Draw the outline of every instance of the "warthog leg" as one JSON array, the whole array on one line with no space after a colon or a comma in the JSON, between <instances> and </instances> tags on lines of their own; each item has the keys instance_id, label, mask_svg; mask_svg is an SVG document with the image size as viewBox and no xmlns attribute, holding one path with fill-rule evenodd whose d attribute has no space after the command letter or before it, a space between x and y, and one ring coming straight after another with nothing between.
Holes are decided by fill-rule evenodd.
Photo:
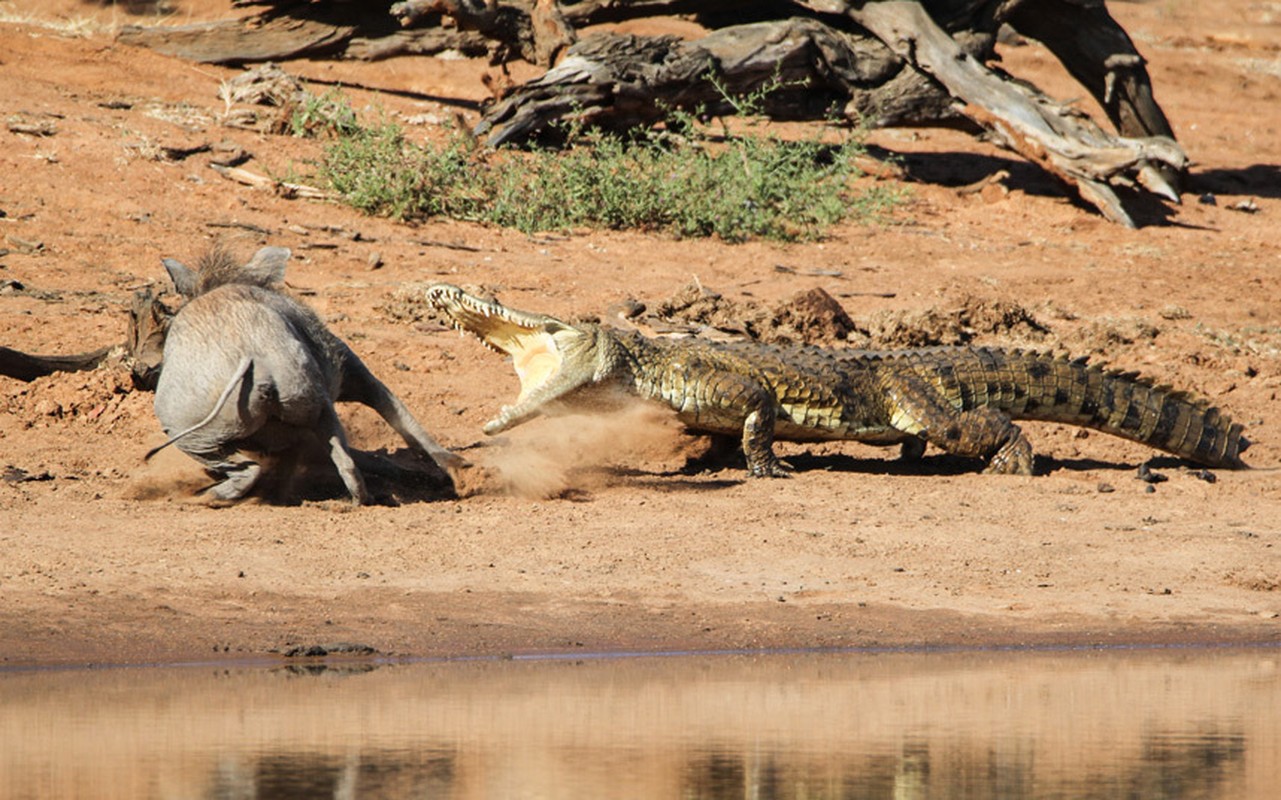
<instances>
[{"instance_id":1,"label":"warthog leg","mask_svg":"<svg viewBox=\"0 0 1281 800\"><path fill-rule=\"evenodd\" d=\"M330 457L349 493L355 505L363 505L369 500L363 478L349 451L344 431L332 405L326 405L321 408L321 414L316 430L318 437L328 446Z\"/></svg>"}]
</instances>

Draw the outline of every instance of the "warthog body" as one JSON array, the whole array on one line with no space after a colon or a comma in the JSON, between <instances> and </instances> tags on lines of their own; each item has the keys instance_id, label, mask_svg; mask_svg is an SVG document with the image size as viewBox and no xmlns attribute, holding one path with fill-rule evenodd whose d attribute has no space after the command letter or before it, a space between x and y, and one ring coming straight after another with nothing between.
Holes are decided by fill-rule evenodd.
<instances>
[{"instance_id":1,"label":"warthog body","mask_svg":"<svg viewBox=\"0 0 1281 800\"><path fill-rule=\"evenodd\" d=\"M188 299L170 322L154 404L156 414L170 439L147 456L172 443L202 464L219 481L208 492L221 501L240 499L251 489L263 469L255 454L293 455L312 436L324 444L355 504L367 501L365 485L349 451L344 431L333 407L336 401L357 401L374 408L409 444L429 456L446 474L463 461L444 449L426 432L400 400L374 376L348 346L329 331L313 311L274 287L283 280L289 249L270 247L259 250L248 264L241 266L221 249L204 256L197 272L173 259L163 260L178 292Z\"/></svg>"}]
</instances>

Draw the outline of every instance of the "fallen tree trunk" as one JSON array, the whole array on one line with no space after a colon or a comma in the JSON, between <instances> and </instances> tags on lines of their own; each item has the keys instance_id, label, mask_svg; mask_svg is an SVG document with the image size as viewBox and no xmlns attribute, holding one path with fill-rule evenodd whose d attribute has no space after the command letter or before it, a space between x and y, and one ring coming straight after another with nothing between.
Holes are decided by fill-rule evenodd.
<instances>
[{"instance_id":1,"label":"fallen tree trunk","mask_svg":"<svg viewBox=\"0 0 1281 800\"><path fill-rule=\"evenodd\" d=\"M729 114L736 110L724 95L748 94L772 83L778 86L765 100L763 113L775 119L812 120L837 118L874 127L921 125L957 127L980 133L1050 171L1111 220L1133 226L1117 188L1139 188L1175 204L1187 160L1154 98L1142 57L1100 0L591 0L376 0L364 3L245 0L236 4L270 7L267 12L240 23L240 34L218 26L218 37L189 35L180 29L155 29L158 33L125 32L120 38L197 58L234 63L325 52L369 59L404 53L486 52L497 62L517 56L550 68L543 76L510 89L486 110L475 132L493 146L541 137L570 115L584 123L617 129L652 124L673 108ZM1083 115L994 69L996 34L1002 24L1045 44L1100 103L1119 135L1107 133ZM686 41L670 36L643 37L579 33L589 26L662 15L684 15L710 30L702 39Z\"/></svg>"},{"instance_id":2,"label":"fallen tree trunk","mask_svg":"<svg viewBox=\"0 0 1281 800\"><path fill-rule=\"evenodd\" d=\"M0 374L26 382L58 372L74 372L94 369L108 357L114 348L106 347L86 353L58 356L45 356L29 354L6 347L0 347Z\"/></svg>"},{"instance_id":3,"label":"fallen tree trunk","mask_svg":"<svg viewBox=\"0 0 1281 800\"><path fill-rule=\"evenodd\" d=\"M337 25L311 19L282 16L280 17L210 22L183 26L147 27L132 25L123 27L117 35L119 43L148 47L162 53L204 63L239 64L274 61L303 56L317 56L340 51L352 36L355 28L348 25Z\"/></svg>"},{"instance_id":4,"label":"fallen tree trunk","mask_svg":"<svg viewBox=\"0 0 1281 800\"><path fill-rule=\"evenodd\" d=\"M994 135L999 144L1022 155L1073 186L1109 220L1135 227L1112 186L1132 186L1136 180L1145 188L1177 204L1178 192L1162 177L1165 170L1180 174L1187 166L1187 158L1173 139L1162 135L1139 138L1118 137L1105 133L1086 116L1058 106L1036 90L1002 78L964 52L954 39L937 26L919 3L902 0L883 0L849 7L847 13L904 58L942 83L953 97L964 103L961 111Z\"/></svg>"},{"instance_id":5,"label":"fallen tree trunk","mask_svg":"<svg viewBox=\"0 0 1281 800\"><path fill-rule=\"evenodd\" d=\"M1152 94L1145 70L1129 39L1098 1L1028 0L991 8L991 20L973 19L976 4L953 4L951 23L962 27L949 34L921 2L899 0L853 3L838 0L794 3L822 15L839 14L854 24L847 28L817 19L791 19L719 29L696 41L608 36L583 40L569 49L561 63L541 77L513 89L486 111L476 130L492 146L534 137L570 115L586 123L618 128L652 123L673 107L722 114L731 110L723 95L749 93L773 79L781 85L761 110L775 119L822 119L836 109L849 121L879 127L907 125L949 125L987 131L997 143L1034 162L1065 182L1111 221L1135 226L1115 189L1139 187L1177 204L1179 178L1188 164ZM1086 116L987 66L994 53L995 26L1014 10L1011 23L1022 22L1053 43L1074 73L1087 77L1124 136L1109 135ZM1060 31L1031 11L1047 7L1060 24L1075 9L1077 26Z\"/></svg>"},{"instance_id":6,"label":"fallen tree trunk","mask_svg":"<svg viewBox=\"0 0 1281 800\"><path fill-rule=\"evenodd\" d=\"M125 343L100 348L89 352L69 355L33 355L6 347L0 347L0 375L27 382L59 372L77 372L95 369L104 363L116 359L129 365L135 386L141 389L154 389L162 363L164 342L172 312L147 289L135 293L130 310Z\"/></svg>"},{"instance_id":7,"label":"fallen tree trunk","mask_svg":"<svg viewBox=\"0 0 1281 800\"><path fill-rule=\"evenodd\" d=\"M561 63L541 77L514 88L487 110L474 132L492 147L537 137L568 116L589 124L618 130L656 123L675 108L721 115L735 113L731 100L773 84L775 89L762 98L761 112L774 119L809 120L840 117L864 120L876 126L965 124L965 118L954 110L948 92L922 74L909 69L889 48L873 37L839 32L814 20L799 18L779 22L734 26L689 43L676 37L641 37L606 34L589 37L570 49Z\"/></svg>"}]
</instances>

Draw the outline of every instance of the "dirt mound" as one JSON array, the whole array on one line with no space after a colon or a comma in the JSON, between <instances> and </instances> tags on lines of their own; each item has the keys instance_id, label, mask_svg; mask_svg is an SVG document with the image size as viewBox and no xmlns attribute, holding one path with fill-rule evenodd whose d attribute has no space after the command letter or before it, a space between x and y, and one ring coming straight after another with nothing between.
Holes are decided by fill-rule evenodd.
<instances>
[{"instance_id":1,"label":"dirt mound","mask_svg":"<svg viewBox=\"0 0 1281 800\"><path fill-rule=\"evenodd\" d=\"M1012 302L970 296L962 299L959 303L940 308L934 307L921 311L894 311L881 313L869 321L868 326L871 338L879 348L904 348L946 345L964 345L986 340L998 340L1005 344L1045 343L1050 339L1051 329L1024 306Z\"/></svg>"},{"instance_id":2,"label":"dirt mound","mask_svg":"<svg viewBox=\"0 0 1281 800\"><path fill-rule=\"evenodd\" d=\"M4 410L15 417L25 427L61 426L69 422L95 425L108 430L117 420L137 413L137 399L149 405L151 395L135 391L132 374L126 365L115 363L89 371L69 373L55 373L25 384L4 398Z\"/></svg>"},{"instance_id":3,"label":"dirt mound","mask_svg":"<svg viewBox=\"0 0 1281 800\"><path fill-rule=\"evenodd\" d=\"M770 306L752 301L732 301L696 282L691 282L655 305L653 313L641 316L647 326L657 332L696 333L722 339L724 334L778 344L797 343L823 345L861 343L866 336L836 299L821 288L813 288L796 294L785 302Z\"/></svg>"},{"instance_id":4,"label":"dirt mound","mask_svg":"<svg viewBox=\"0 0 1281 800\"><path fill-rule=\"evenodd\" d=\"M959 303L917 311L888 311L873 315L861 323L853 319L833 296L819 287L800 292L786 301L773 306L747 301L732 301L698 283L690 283L655 305L653 314L641 316L653 330L708 334L729 333L765 342L888 348L903 348L969 344L978 341L993 341L1008 344L1050 344L1053 340L1051 328L1025 306L1004 300L967 295Z\"/></svg>"}]
</instances>

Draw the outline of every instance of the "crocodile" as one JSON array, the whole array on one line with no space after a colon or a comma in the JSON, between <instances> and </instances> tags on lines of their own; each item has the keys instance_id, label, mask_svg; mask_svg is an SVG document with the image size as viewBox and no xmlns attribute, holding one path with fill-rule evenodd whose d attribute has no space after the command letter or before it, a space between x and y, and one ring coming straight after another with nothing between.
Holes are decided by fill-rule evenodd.
<instances>
[{"instance_id":1,"label":"crocodile","mask_svg":"<svg viewBox=\"0 0 1281 800\"><path fill-rule=\"evenodd\" d=\"M987 460L985 473L1032 475L1034 450L1015 420L1055 421L1093 429L1136 441L1210 468L1245 469L1241 454L1248 446L1242 426L1203 400L1127 372L1072 359L1025 350L970 346L946 346L896 350L846 349L740 341L722 342L698 338L664 339L592 323L569 323L551 316L513 309L445 283L428 286L425 299L457 328L511 358L522 388L516 401L483 426L486 434L498 434L556 407L589 408L624 394L666 403L690 432L738 439L752 477L777 477L789 472L774 453L774 441L854 440L879 445L901 444L904 457L919 457L929 443L950 454Z\"/></svg>"}]
</instances>

